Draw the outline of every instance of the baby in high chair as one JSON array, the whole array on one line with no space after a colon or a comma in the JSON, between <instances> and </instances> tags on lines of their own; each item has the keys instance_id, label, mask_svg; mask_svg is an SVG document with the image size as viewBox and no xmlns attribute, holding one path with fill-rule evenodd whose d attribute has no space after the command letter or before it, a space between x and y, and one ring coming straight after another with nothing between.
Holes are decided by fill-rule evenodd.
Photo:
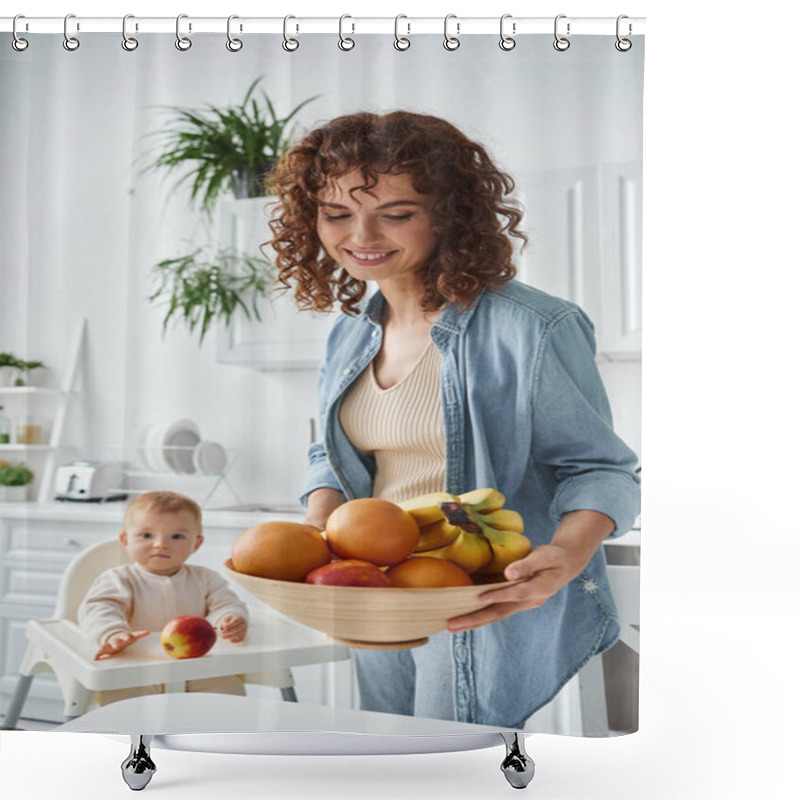
<instances>
[{"instance_id":1,"label":"baby in high chair","mask_svg":"<svg viewBox=\"0 0 800 800\"><path fill-rule=\"evenodd\" d=\"M245 640L248 624L247 608L228 587L223 578L213 570L184 563L203 543L201 509L192 499L173 492L155 491L138 495L129 501L125 513L120 541L135 563L108 569L96 578L78 609L79 626L97 641L100 647L95 656L96 661L112 657L151 632L159 633L167 622L176 617L186 615L206 617L222 638L236 644ZM188 681L186 690L245 695L244 685L240 676L233 675L216 678ZM164 684L99 692L100 705L132 697L164 692Z\"/></svg>"}]
</instances>

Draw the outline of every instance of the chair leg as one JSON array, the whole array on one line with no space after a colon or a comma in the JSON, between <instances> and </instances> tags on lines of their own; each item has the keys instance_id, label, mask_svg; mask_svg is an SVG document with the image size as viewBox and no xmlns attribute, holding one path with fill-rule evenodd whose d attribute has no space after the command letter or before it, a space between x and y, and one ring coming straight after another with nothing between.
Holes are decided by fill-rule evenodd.
<instances>
[{"instance_id":1,"label":"chair leg","mask_svg":"<svg viewBox=\"0 0 800 800\"><path fill-rule=\"evenodd\" d=\"M11 730L15 729L23 707L28 695L34 676L33 674L29 675L20 674L8 709L3 724L3 729Z\"/></svg>"},{"instance_id":2,"label":"chair leg","mask_svg":"<svg viewBox=\"0 0 800 800\"><path fill-rule=\"evenodd\" d=\"M156 771L156 766L150 756L150 745L153 735L137 735L131 734L131 749L129 755L123 762L121 766L123 779L132 790L138 791L144 789L149 783Z\"/></svg>"},{"instance_id":3,"label":"chair leg","mask_svg":"<svg viewBox=\"0 0 800 800\"><path fill-rule=\"evenodd\" d=\"M293 686L281 688L281 693L283 701L292 702L298 702L295 690Z\"/></svg>"},{"instance_id":4,"label":"chair leg","mask_svg":"<svg viewBox=\"0 0 800 800\"><path fill-rule=\"evenodd\" d=\"M501 765L501 769L510 785L514 788L521 789L525 788L534 777L535 769L535 764L525 750L524 745L524 736L516 733L501 733L506 746L506 756Z\"/></svg>"}]
</instances>

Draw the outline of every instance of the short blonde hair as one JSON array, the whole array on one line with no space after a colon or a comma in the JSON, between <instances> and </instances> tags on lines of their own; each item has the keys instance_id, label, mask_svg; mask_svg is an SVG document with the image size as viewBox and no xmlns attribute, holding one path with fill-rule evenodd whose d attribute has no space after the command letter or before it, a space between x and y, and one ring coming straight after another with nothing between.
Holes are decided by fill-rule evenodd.
<instances>
[{"instance_id":1,"label":"short blonde hair","mask_svg":"<svg viewBox=\"0 0 800 800\"><path fill-rule=\"evenodd\" d=\"M198 530L202 532L202 513L199 505L189 497L171 491L150 491L133 497L126 506L123 523L123 529L127 529L131 523L132 515L139 511L147 511L154 510L160 513L179 513L186 510L193 515L198 525Z\"/></svg>"}]
</instances>

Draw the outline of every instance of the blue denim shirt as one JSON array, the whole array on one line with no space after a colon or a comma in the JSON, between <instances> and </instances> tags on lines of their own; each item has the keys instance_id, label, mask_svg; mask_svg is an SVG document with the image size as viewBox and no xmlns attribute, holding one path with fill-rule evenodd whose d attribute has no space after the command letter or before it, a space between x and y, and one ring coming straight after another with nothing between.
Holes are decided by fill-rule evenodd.
<instances>
[{"instance_id":1,"label":"blue denim shirt","mask_svg":"<svg viewBox=\"0 0 800 800\"><path fill-rule=\"evenodd\" d=\"M480 487L496 487L506 496L506 506L521 513L532 546L549 543L562 514L583 508L602 512L616 521L615 536L629 531L639 511L639 481L634 471L636 456L613 431L609 404L595 362L593 325L578 306L512 280L496 291L484 291L468 310L447 305L431 329L431 337L442 355L441 396L446 444L446 492L458 494ZM546 704L591 656L612 646L620 632L600 548L583 573L539 608L516 613L501 621L451 636L456 682L456 713L458 721L520 729L532 712ZM370 496L375 463L351 445L339 423L339 407L346 390L381 349L383 298L379 291L367 301L360 316L341 315L332 327L319 380L322 441L312 444L302 502L315 488L328 487L342 491L348 499Z\"/></svg>"}]
</instances>

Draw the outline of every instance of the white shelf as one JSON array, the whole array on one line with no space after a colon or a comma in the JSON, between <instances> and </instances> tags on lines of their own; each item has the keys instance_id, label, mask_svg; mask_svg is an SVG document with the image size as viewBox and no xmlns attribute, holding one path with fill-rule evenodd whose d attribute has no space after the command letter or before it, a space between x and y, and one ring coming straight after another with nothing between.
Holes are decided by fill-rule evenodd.
<instances>
[{"instance_id":1,"label":"white shelf","mask_svg":"<svg viewBox=\"0 0 800 800\"><path fill-rule=\"evenodd\" d=\"M49 387L27 386L0 386L0 394L21 395L25 396L38 395L49 395L53 396L65 394L69 394L61 389Z\"/></svg>"},{"instance_id":2,"label":"white shelf","mask_svg":"<svg viewBox=\"0 0 800 800\"><path fill-rule=\"evenodd\" d=\"M0 443L0 449L4 450L19 451L37 451L44 452L58 449L56 446L47 444L34 444Z\"/></svg>"}]
</instances>

